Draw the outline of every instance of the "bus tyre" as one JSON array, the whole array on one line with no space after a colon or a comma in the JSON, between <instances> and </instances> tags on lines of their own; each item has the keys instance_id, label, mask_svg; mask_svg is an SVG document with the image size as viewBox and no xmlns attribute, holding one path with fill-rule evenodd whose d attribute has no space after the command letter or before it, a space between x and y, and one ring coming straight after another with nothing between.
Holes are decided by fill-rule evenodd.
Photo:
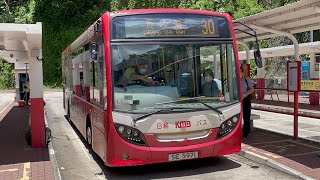
<instances>
[{"instance_id":1,"label":"bus tyre","mask_svg":"<svg viewBox=\"0 0 320 180\"><path fill-rule=\"evenodd\" d=\"M90 147L92 146L92 131L91 126L87 125L86 132L86 139Z\"/></svg>"}]
</instances>

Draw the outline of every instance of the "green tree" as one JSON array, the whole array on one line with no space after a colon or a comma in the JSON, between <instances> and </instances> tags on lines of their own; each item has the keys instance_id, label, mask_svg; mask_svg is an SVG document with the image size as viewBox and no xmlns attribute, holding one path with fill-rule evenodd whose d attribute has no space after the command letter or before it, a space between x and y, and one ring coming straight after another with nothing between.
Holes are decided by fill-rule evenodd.
<instances>
[{"instance_id":1,"label":"green tree","mask_svg":"<svg viewBox=\"0 0 320 180\"><path fill-rule=\"evenodd\" d=\"M25 23L29 24L30 23L34 23L33 19L33 15L35 8L35 4L36 6L35 0L31 0L24 5L25 6L20 6L16 8L15 17L15 23Z\"/></svg>"},{"instance_id":2,"label":"green tree","mask_svg":"<svg viewBox=\"0 0 320 180\"><path fill-rule=\"evenodd\" d=\"M90 25L100 17L103 12L110 10L110 6L109 1L93 0L67 0L63 1L57 0L36 0L36 4L34 16L35 21L41 21L43 26L43 55L44 59L43 63L44 73L44 84L48 86L61 86L61 54L66 47Z\"/></svg>"},{"instance_id":3,"label":"green tree","mask_svg":"<svg viewBox=\"0 0 320 180\"><path fill-rule=\"evenodd\" d=\"M14 88L15 77L14 76L13 64L5 63L7 62L1 59L0 60L0 89L10 89Z\"/></svg>"}]
</instances>

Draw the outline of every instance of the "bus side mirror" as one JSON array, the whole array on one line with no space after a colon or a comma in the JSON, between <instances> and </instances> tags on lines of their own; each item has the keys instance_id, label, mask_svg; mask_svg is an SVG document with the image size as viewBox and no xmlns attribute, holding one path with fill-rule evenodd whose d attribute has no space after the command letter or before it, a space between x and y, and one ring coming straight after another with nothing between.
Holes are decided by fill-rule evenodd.
<instances>
[{"instance_id":1,"label":"bus side mirror","mask_svg":"<svg viewBox=\"0 0 320 180\"><path fill-rule=\"evenodd\" d=\"M258 68L262 68L263 66L261 54L259 49L255 49L254 51L254 55L255 63Z\"/></svg>"},{"instance_id":2,"label":"bus side mirror","mask_svg":"<svg viewBox=\"0 0 320 180\"><path fill-rule=\"evenodd\" d=\"M98 51L99 47L96 43L94 43L90 45L90 50L91 58L93 61L97 61L98 59L99 49Z\"/></svg>"}]
</instances>

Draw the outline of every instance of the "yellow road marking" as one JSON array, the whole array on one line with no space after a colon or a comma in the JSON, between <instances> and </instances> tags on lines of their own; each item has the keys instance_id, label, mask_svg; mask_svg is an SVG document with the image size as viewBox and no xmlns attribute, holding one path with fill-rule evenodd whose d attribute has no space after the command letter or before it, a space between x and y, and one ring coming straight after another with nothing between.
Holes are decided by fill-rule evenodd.
<instances>
[{"instance_id":1,"label":"yellow road marking","mask_svg":"<svg viewBox=\"0 0 320 180\"><path fill-rule=\"evenodd\" d=\"M16 169L12 169L0 170L0 174L2 172L11 172L18 171L18 169L14 168Z\"/></svg>"},{"instance_id":2,"label":"yellow road marking","mask_svg":"<svg viewBox=\"0 0 320 180\"><path fill-rule=\"evenodd\" d=\"M29 180L29 178L28 174L30 170L30 162L26 162L28 163L24 163L23 177L19 180Z\"/></svg>"}]
</instances>

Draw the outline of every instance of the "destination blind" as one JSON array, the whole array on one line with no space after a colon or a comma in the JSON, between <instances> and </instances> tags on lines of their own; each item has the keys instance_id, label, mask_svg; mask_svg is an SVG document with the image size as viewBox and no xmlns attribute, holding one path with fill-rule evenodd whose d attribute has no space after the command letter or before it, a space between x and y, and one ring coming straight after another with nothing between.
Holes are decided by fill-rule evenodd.
<instances>
[{"instance_id":1,"label":"destination blind","mask_svg":"<svg viewBox=\"0 0 320 180\"><path fill-rule=\"evenodd\" d=\"M117 16L112 19L112 39L121 39L144 38L186 37L204 37L227 38L231 38L231 34L229 25L227 19L223 17L208 15L197 14L177 13L153 13L151 14L128 15L124 16Z\"/></svg>"}]
</instances>

